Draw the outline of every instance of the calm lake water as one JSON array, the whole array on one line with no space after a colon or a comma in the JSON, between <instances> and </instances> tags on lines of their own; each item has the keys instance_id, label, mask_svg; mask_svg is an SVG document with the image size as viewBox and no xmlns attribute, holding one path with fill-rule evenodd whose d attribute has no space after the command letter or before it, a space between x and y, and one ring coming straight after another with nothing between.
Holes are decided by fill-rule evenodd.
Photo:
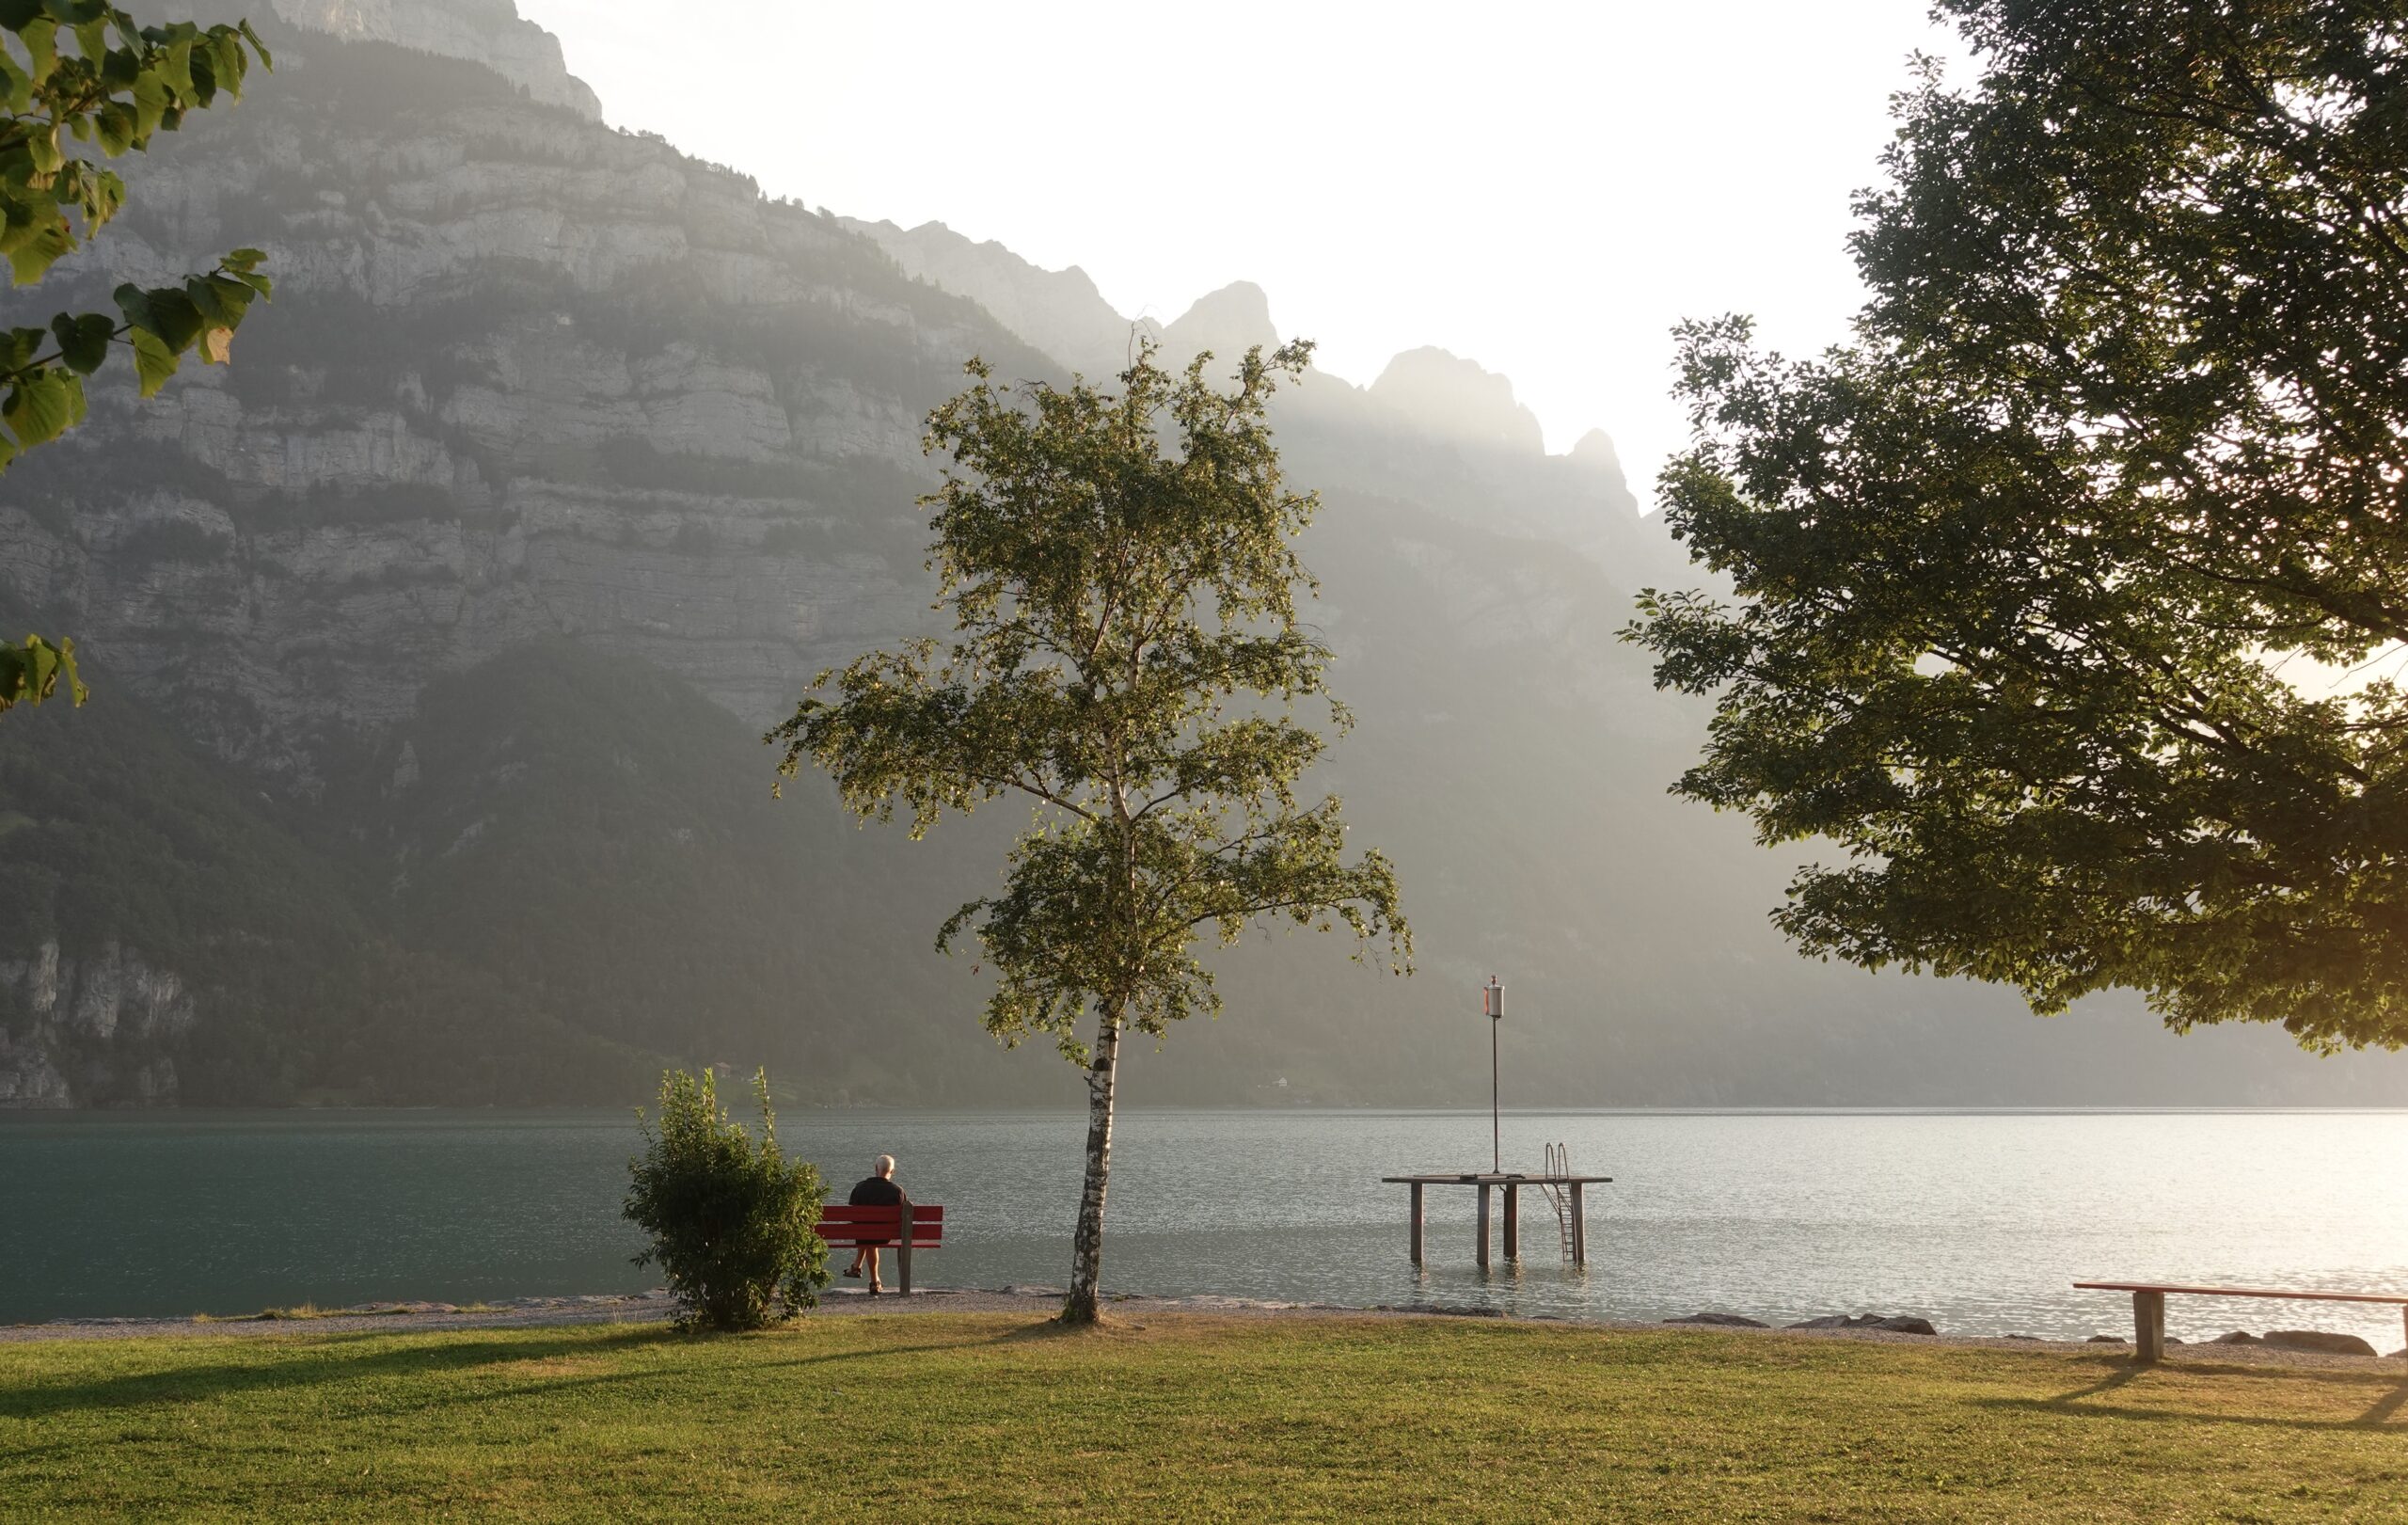
<instances>
[{"instance_id":1,"label":"calm lake water","mask_svg":"<svg viewBox=\"0 0 2408 1525\"><path fill-rule=\"evenodd\" d=\"M1545 1142L1568 1142L1576 1168L1617 1179L1592 1191L1588 1272L1561 1263L1552 1213L1526 1193L1521 1270L1473 1266L1471 1191L1432 1188L1429 1268L1417 1275L1404 1253L1405 1192L1379 1176L1484 1165L1489 1119L1469 1113L1136 1111L1122 1120L1111 1192L1107 1289L1363 1303L1497 1307L1521 1313L1651 1319L1715 1309L1779 1323L1833 1311L1919 1312L1948 1332L2067 1336L2129 1331L2126 1299L2069 1290L2072 1280L2141 1279L2408 1293L2408 1112L1513 1114L1504 1120L1507 1165L1535 1170ZM0 1114L0 1323L89 1315L180 1314L393 1298L452 1300L641 1289L652 1279L629 1263L638 1242L617 1215L636 1132L626 1114L415 1112ZM1080 1170L1083 1119L1064 1114L792 1113L781 1119L781 1139L845 1186L885 1149L918 1199L948 1206L947 1247L921 1263L930 1285L1061 1284ZM2178 1337L2280 1326L2346 1329L2397 1350L2402 1330L2394 1311L2176 1298L2168 1321Z\"/></svg>"}]
</instances>

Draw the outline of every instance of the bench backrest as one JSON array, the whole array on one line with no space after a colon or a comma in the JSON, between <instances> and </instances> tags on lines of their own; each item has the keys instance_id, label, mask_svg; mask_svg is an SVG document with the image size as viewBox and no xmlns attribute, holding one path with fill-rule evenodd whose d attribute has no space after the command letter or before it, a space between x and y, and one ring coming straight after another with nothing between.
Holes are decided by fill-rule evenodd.
<instances>
[{"instance_id":1,"label":"bench backrest","mask_svg":"<svg viewBox=\"0 0 2408 1525\"><path fill-rule=\"evenodd\" d=\"M816 1232L832 1244L857 1245L863 1242L881 1244L900 1241L903 1210L900 1206L830 1204L823 1206ZM944 1210L941 1204L911 1204L911 1238L915 1248L941 1247Z\"/></svg>"},{"instance_id":2,"label":"bench backrest","mask_svg":"<svg viewBox=\"0 0 2408 1525\"><path fill-rule=\"evenodd\" d=\"M2077 1290L2093 1290L2260 1298L2283 1300L2348 1302L2408 1306L2408 1295L2202 1286L2154 1283L2086 1281L2072 1283Z\"/></svg>"}]
</instances>

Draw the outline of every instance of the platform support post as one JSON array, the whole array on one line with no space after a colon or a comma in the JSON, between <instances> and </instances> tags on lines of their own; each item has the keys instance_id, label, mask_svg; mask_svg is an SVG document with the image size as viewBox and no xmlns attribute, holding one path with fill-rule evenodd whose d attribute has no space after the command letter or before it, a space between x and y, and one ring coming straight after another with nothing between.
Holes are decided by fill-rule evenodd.
<instances>
[{"instance_id":1,"label":"platform support post","mask_svg":"<svg viewBox=\"0 0 2408 1525\"><path fill-rule=\"evenodd\" d=\"M1507 1261L1517 1264L1520 1257L1519 1239L1520 1217L1518 1185L1509 1183L1503 1188L1503 1254Z\"/></svg>"},{"instance_id":2,"label":"platform support post","mask_svg":"<svg viewBox=\"0 0 2408 1525\"><path fill-rule=\"evenodd\" d=\"M1569 1184L1569 1198L1572 1231L1573 1262L1576 1267L1585 1267L1585 1219L1582 1183L1576 1182Z\"/></svg>"},{"instance_id":3,"label":"platform support post","mask_svg":"<svg viewBox=\"0 0 2408 1525\"><path fill-rule=\"evenodd\" d=\"M1477 1264L1483 1272L1490 1267L1492 1185L1482 1183L1478 1186L1479 1196L1477 1221L1478 1237Z\"/></svg>"},{"instance_id":4,"label":"platform support post","mask_svg":"<svg viewBox=\"0 0 2408 1525\"><path fill-rule=\"evenodd\" d=\"M2164 1318L2165 1297L2162 1292L2140 1291L2133 1294L2135 1331L2135 1360L2141 1364L2154 1364L2162 1360L2164 1353Z\"/></svg>"},{"instance_id":5,"label":"platform support post","mask_svg":"<svg viewBox=\"0 0 2408 1525\"><path fill-rule=\"evenodd\" d=\"M1409 1240L1411 1263L1418 1267L1424 1264L1424 1185L1420 1182L1409 1183L1410 1200L1409 1215Z\"/></svg>"}]
</instances>

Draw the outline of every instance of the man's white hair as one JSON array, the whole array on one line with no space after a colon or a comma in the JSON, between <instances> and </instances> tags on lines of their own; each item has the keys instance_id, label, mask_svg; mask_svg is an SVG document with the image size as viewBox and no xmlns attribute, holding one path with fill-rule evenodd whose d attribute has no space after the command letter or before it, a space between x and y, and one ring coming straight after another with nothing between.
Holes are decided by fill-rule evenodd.
<instances>
[{"instance_id":1,"label":"man's white hair","mask_svg":"<svg viewBox=\"0 0 2408 1525\"><path fill-rule=\"evenodd\" d=\"M877 1157L874 1166L874 1173L881 1177L891 1175L895 1168L895 1161L894 1155L882 1153Z\"/></svg>"}]
</instances>

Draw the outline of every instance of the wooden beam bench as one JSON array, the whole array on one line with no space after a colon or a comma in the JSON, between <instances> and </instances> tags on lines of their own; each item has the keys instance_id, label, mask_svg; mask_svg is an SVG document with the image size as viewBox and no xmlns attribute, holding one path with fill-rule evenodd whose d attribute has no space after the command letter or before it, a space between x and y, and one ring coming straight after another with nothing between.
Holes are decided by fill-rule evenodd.
<instances>
[{"instance_id":1,"label":"wooden beam bench","mask_svg":"<svg viewBox=\"0 0 2408 1525\"><path fill-rule=\"evenodd\" d=\"M2132 1295L2135 1326L2135 1359L2142 1363L2155 1363L2164 1358L2164 1298L2170 1295L2183 1295L2396 1305L2402 1310L2404 1334L2408 1334L2408 1295L2344 1293L2145 1283L2075 1282L2075 1289L2127 1292Z\"/></svg>"},{"instance_id":2,"label":"wooden beam bench","mask_svg":"<svg viewBox=\"0 0 2408 1525\"><path fill-rule=\"evenodd\" d=\"M907 1213L904 1206L829 1204L822 1207L816 1232L832 1247L844 1248L892 1247L896 1251L899 1290L905 1295L911 1292L913 1250L942 1247L944 1208L941 1205L911 1204Z\"/></svg>"}]
</instances>

